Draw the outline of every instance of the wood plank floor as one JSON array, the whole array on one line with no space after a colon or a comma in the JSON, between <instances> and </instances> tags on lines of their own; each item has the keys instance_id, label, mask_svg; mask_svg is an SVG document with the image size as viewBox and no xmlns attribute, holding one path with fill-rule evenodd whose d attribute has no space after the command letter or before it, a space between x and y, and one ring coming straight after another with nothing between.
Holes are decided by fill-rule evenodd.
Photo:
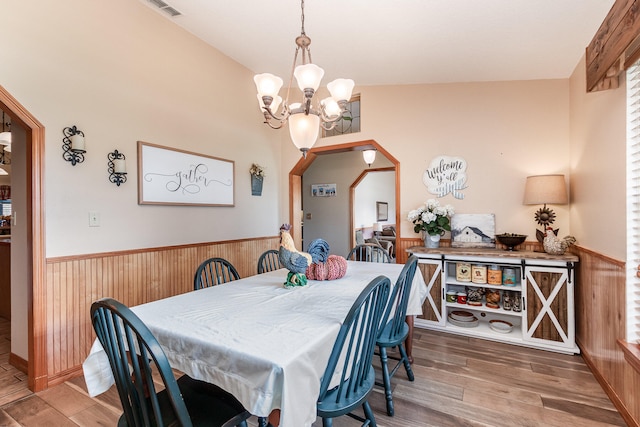
<instances>
[{"instance_id":1,"label":"wood plank floor","mask_svg":"<svg viewBox=\"0 0 640 427\"><path fill-rule=\"evenodd\" d=\"M382 427L425 427L537 426L584 427L625 426L624 422L580 357L566 355L417 329L414 344L414 364L415 382L409 382L401 369L393 379L396 416L386 417L384 395L381 390L376 389L370 401L375 412L378 425ZM8 322L0 320L0 426L115 426L120 413L119 400L115 388L93 399L87 395L83 378L78 378L36 394L30 393L26 387L26 376L8 364L9 341ZM359 426L357 422L346 416L335 420L335 427ZM249 426L257 426L256 418L251 418ZM318 420L313 427L318 427L323 424Z\"/></svg>"}]
</instances>

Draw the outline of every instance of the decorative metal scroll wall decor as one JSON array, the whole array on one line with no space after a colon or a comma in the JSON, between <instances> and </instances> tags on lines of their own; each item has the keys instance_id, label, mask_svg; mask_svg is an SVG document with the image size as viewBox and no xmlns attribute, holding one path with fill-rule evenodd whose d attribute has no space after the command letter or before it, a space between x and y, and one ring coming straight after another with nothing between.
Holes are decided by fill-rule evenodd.
<instances>
[{"instance_id":1,"label":"decorative metal scroll wall decor","mask_svg":"<svg viewBox=\"0 0 640 427\"><path fill-rule=\"evenodd\" d=\"M114 152L108 153L108 168L109 178L110 182L114 183L119 186L127 181L126 162L126 158L124 154L114 150Z\"/></svg>"},{"instance_id":2,"label":"decorative metal scroll wall decor","mask_svg":"<svg viewBox=\"0 0 640 427\"><path fill-rule=\"evenodd\" d=\"M63 159L70 162L74 166L78 163L82 163L84 159L85 148L84 133L75 126L70 127L66 127L62 130L64 135L62 149L63 147Z\"/></svg>"}]
</instances>

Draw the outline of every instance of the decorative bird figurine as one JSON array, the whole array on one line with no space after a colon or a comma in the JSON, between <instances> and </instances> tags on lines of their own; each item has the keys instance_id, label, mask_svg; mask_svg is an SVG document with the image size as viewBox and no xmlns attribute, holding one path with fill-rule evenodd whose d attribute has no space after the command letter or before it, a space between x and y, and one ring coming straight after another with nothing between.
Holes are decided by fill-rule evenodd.
<instances>
[{"instance_id":1,"label":"decorative bird figurine","mask_svg":"<svg viewBox=\"0 0 640 427\"><path fill-rule=\"evenodd\" d=\"M279 259L281 264L290 271L287 277L287 281L284 286L302 286L306 285L307 281L305 274L307 267L313 263L317 263L326 262L329 254L329 245L324 239L317 239L312 241L307 252L298 251L295 247L293 239L290 234L291 224L283 224L280 228L280 238Z\"/></svg>"},{"instance_id":2,"label":"decorative bird figurine","mask_svg":"<svg viewBox=\"0 0 640 427\"><path fill-rule=\"evenodd\" d=\"M558 238L551 227L547 227L546 230L545 236L543 240L543 246L546 253L554 255L560 255L564 254L568 247L576 243L576 239L572 236L566 236L562 238Z\"/></svg>"}]
</instances>

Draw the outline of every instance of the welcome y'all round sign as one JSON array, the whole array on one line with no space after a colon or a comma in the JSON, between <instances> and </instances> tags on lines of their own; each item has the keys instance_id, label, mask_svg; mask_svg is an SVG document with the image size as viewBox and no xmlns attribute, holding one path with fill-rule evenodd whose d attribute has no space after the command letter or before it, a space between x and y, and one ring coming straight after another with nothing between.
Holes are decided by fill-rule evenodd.
<instances>
[{"instance_id":1,"label":"welcome y'all round sign","mask_svg":"<svg viewBox=\"0 0 640 427\"><path fill-rule=\"evenodd\" d=\"M442 156L438 156L431 161L428 169L426 169L423 175L423 182L429 192L439 197L443 197L450 193L457 199L464 199L464 194L460 191L466 188L466 173L467 163L462 157Z\"/></svg>"}]
</instances>

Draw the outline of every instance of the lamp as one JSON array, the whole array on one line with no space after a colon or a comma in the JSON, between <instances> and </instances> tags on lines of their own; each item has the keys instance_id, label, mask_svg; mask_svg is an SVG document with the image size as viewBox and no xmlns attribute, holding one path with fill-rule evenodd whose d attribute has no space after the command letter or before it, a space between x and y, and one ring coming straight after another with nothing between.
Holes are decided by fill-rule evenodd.
<instances>
[{"instance_id":1,"label":"lamp","mask_svg":"<svg viewBox=\"0 0 640 427\"><path fill-rule=\"evenodd\" d=\"M310 47L311 39L306 35L304 27L304 0L301 0L301 34L295 39L296 49L286 97L284 103L278 94L283 82L281 78L269 73L258 74L253 77L258 92L257 97L267 125L274 129L280 129L288 120L291 139L294 144L302 153L305 158L308 151L315 143L318 137L321 127L326 130L333 129L346 111L347 104L351 97L354 85L354 81L350 79L337 79L329 83L327 87L331 95L312 107L312 99L319 86L324 73L323 69L312 63ZM304 94L301 103L289 104L289 96L294 76L299 88ZM298 55L301 50L301 64L297 65ZM282 102L282 108L278 114L278 108Z\"/></svg>"},{"instance_id":2,"label":"lamp","mask_svg":"<svg viewBox=\"0 0 640 427\"><path fill-rule=\"evenodd\" d=\"M367 149L369 150L365 150L362 152L364 161L370 167L373 162L375 161L376 153L377 150L373 149Z\"/></svg>"},{"instance_id":3,"label":"lamp","mask_svg":"<svg viewBox=\"0 0 640 427\"><path fill-rule=\"evenodd\" d=\"M536 222L543 227L543 230L555 221L556 216L552 209L548 208L546 204L567 204L568 200L565 182L564 175L560 174L554 175L539 175L527 177L525 187L524 199L523 203L526 205L536 205L543 204L543 207L536 211L535 216ZM537 241L542 242L544 235L544 231L536 230ZM553 231L557 234L557 229Z\"/></svg>"},{"instance_id":4,"label":"lamp","mask_svg":"<svg viewBox=\"0 0 640 427\"><path fill-rule=\"evenodd\" d=\"M80 132L75 125L71 127L65 127L63 130L63 160L70 161L73 166L84 161L85 145L84 134L81 130Z\"/></svg>"},{"instance_id":5,"label":"lamp","mask_svg":"<svg viewBox=\"0 0 640 427\"><path fill-rule=\"evenodd\" d=\"M109 181L119 186L127 180L126 163L125 159L126 159L125 155L117 150L114 150L114 152L108 153L108 165Z\"/></svg>"},{"instance_id":6,"label":"lamp","mask_svg":"<svg viewBox=\"0 0 640 427\"><path fill-rule=\"evenodd\" d=\"M0 165L7 165L11 164L11 158L6 154L11 152L11 144L12 140L10 128L11 126L10 117L6 115L4 111L2 111L2 132L0 132L0 146L2 150L0 153ZM0 175L9 175L6 169L0 167Z\"/></svg>"},{"instance_id":7,"label":"lamp","mask_svg":"<svg viewBox=\"0 0 640 427\"><path fill-rule=\"evenodd\" d=\"M379 236L382 231L382 225L379 223L377 222L373 224L373 233L375 237Z\"/></svg>"},{"instance_id":8,"label":"lamp","mask_svg":"<svg viewBox=\"0 0 640 427\"><path fill-rule=\"evenodd\" d=\"M0 133L0 145L6 146L10 146L12 141L11 132L11 126L10 117L7 116L3 110L2 115L2 130ZM9 151L11 150L6 150Z\"/></svg>"}]
</instances>

